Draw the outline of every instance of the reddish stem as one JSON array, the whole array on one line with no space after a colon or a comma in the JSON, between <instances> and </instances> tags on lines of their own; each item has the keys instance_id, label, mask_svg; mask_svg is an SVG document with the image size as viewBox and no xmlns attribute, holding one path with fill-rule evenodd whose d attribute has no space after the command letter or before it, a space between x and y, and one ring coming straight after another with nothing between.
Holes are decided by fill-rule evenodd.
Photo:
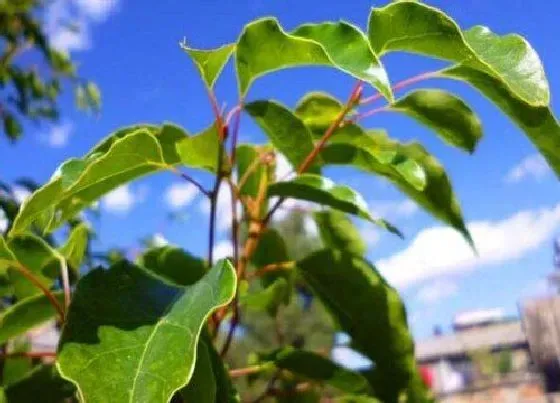
<instances>
[{"instance_id":1,"label":"reddish stem","mask_svg":"<svg viewBox=\"0 0 560 403\"><path fill-rule=\"evenodd\" d=\"M23 357L28 358L37 358L52 357L56 357L57 353L53 351L46 351L44 352L22 352L4 353L0 353L0 359L17 358Z\"/></svg>"},{"instance_id":2,"label":"reddish stem","mask_svg":"<svg viewBox=\"0 0 560 403\"><path fill-rule=\"evenodd\" d=\"M434 78L438 72L432 72L428 72L417 75L404 80L397 83L392 87L393 93L408 86L427 79ZM380 92L369 97L365 98L361 100L360 105L365 105L376 101L384 97Z\"/></svg>"},{"instance_id":3,"label":"reddish stem","mask_svg":"<svg viewBox=\"0 0 560 403\"><path fill-rule=\"evenodd\" d=\"M15 266L17 270L38 288L41 290L55 309L60 317L61 321L64 322L65 318L65 312L63 308L52 292L47 288L36 278L32 272L22 265L17 265L19 266Z\"/></svg>"}]
</instances>

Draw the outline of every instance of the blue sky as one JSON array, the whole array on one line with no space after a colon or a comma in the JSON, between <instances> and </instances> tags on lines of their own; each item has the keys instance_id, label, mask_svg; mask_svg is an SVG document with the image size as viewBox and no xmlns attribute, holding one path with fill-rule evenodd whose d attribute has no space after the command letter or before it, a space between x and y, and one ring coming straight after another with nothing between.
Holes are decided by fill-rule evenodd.
<instances>
[{"instance_id":1,"label":"blue sky","mask_svg":"<svg viewBox=\"0 0 560 403\"><path fill-rule=\"evenodd\" d=\"M428 335L436 323L447 329L455 313L474 309L503 308L507 314L516 314L519 300L547 292L543 278L552 268L552 238L560 232L560 188L557 180L535 154L535 149L516 127L486 100L464 84L435 80L431 84L456 91L471 104L483 122L485 136L473 157L444 145L432 133L405 117L391 114L377 115L366 121L368 127L386 126L391 136L404 140L418 138L446 165L481 253L476 260L458 236L406 201L402 195L383 182L349 169L331 170L326 174L361 191L374 211L385 215L407 234L403 241L359 223L370 245L369 256L405 296L414 333L420 338ZM212 118L204 90L193 66L177 44L184 38L194 47L214 47L235 40L244 24L260 16L275 15L288 30L302 23L345 19L365 28L370 6L382 6L384 2L355 0L348 2L326 0L176 1L118 0L57 0L50 14L52 35L59 45L70 49L80 64L82 74L98 83L103 93L103 110L98 118L75 112L71 95L63 98L63 118L58 126L29 126L27 134L15 147L0 139L0 177L9 181L23 175L45 182L64 159L85 153L91 146L120 126L143 122L175 121L194 133L208 125ZM195 253L204 255L207 226L202 198L168 173L142 179L112 194L101 203L102 214L97 226L100 236L99 249L114 246L135 246L141 237L157 233ZM560 30L557 18L560 8L554 1L498 0L428 1L449 13L465 28L483 23L499 34L518 32L525 36L539 52L548 74L554 109L560 110L556 95L560 90L560 63L557 46ZM251 90L249 99L274 98L292 106L307 91L321 89L345 99L354 81L330 69L292 70L263 77ZM383 59L393 82L438 67L442 63L413 56L396 54ZM231 64L216 87L219 99L230 107L235 103L236 88ZM79 17L83 27L81 34L59 33L55 21L66 13ZM242 126L242 139L263 142L264 138L245 116ZM185 222L168 224L164 216L173 209L185 212ZM227 251L227 231L219 230L219 251ZM196 174L206 184L210 178L203 174Z\"/></svg>"}]
</instances>

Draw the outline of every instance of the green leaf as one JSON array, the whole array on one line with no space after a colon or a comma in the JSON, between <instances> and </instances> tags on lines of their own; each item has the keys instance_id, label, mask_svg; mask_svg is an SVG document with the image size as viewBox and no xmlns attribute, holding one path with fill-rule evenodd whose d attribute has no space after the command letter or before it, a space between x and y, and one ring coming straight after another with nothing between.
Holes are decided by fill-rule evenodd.
<instances>
[{"instance_id":1,"label":"green leaf","mask_svg":"<svg viewBox=\"0 0 560 403\"><path fill-rule=\"evenodd\" d=\"M432 215L461 232L467 241L472 245L472 240L464 222L459 202L453 191L451 182L444 169L437 159L427 152L423 146L415 142L404 144L389 138L384 131L375 131L359 136L334 136L331 144L324 149L321 154L325 164L335 164L352 165L363 171L374 173L387 179ZM398 169L399 164L395 164L395 159L411 162L412 172L416 172L418 166L424 175L425 186L420 189L414 186L401 174L409 169ZM387 163L379 163L383 156L387 156Z\"/></svg>"},{"instance_id":2,"label":"green leaf","mask_svg":"<svg viewBox=\"0 0 560 403\"><path fill-rule=\"evenodd\" d=\"M278 368L292 372L309 380L322 382L340 390L351 393L364 392L368 389L368 384L366 379L358 373L344 368L336 364L331 360L312 352L287 348L274 353L272 357L270 357Z\"/></svg>"},{"instance_id":3,"label":"green leaf","mask_svg":"<svg viewBox=\"0 0 560 403\"><path fill-rule=\"evenodd\" d=\"M273 145L284 155L295 169L299 168L306 158L314 149L313 139L311 133L300 119L296 116L287 108L279 103L272 101L256 101L245 105L245 109L253 118L270 140ZM316 165L312 165L308 170L310 172L318 172Z\"/></svg>"},{"instance_id":4,"label":"green leaf","mask_svg":"<svg viewBox=\"0 0 560 403\"><path fill-rule=\"evenodd\" d=\"M343 111L344 107L343 103L327 93L321 92L310 92L300 99L297 104L295 110L295 115L301 119L305 125L312 131L314 135L319 137L323 135L325 130L330 126Z\"/></svg>"},{"instance_id":5,"label":"green leaf","mask_svg":"<svg viewBox=\"0 0 560 403\"><path fill-rule=\"evenodd\" d=\"M138 264L149 271L170 281L178 285L186 286L191 285L199 281L207 273L207 267L204 261L179 248L171 246L164 246L147 250L139 259Z\"/></svg>"},{"instance_id":6,"label":"green leaf","mask_svg":"<svg viewBox=\"0 0 560 403\"><path fill-rule=\"evenodd\" d=\"M411 92L404 97L396 101L390 108L404 113L415 119L421 123L434 130L443 140L452 145L467 151L473 153L478 142L482 135L482 126L479 119L464 101L457 97L445 91L434 89L426 89Z\"/></svg>"},{"instance_id":7,"label":"green leaf","mask_svg":"<svg viewBox=\"0 0 560 403\"><path fill-rule=\"evenodd\" d=\"M2 380L4 385L12 384L25 377L32 367L32 361L30 357L24 355L22 356L18 356L4 357L2 376ZM9 349L9 354L18 353L24 353L29 351L30 345L28 341L25 337L20 337L13 340Z\"/></svg>"},{"instance_id":8,"label":"green leaf","mask_svg":"<svg viewBox=\"0 0 560 403\"><path fill-rule=\"evenodd\" d=\"M345 185L337 185L331 180L323 176L312 174L302 174L289 181L278 182L269 186L268 195L304 200L321 204L343 212L349 213L372 222L385 229L400 236L400 232L394 227L383 219L375 219L369 214L367 204L361 195Z\"/></svg>"},{"instance_id":9,"label":"green leaf","mask_svg":"<svg viewBox=\"0 0 560 403\"><path fill-rule=\"evenodd\" d=\"M31 234L24 234L13 237L8 240L8 246L13 253L16 259L10 266L8 274L10 281L13 286L15 295L17 299L22 299L43 293L42 291L25 276L21 272L17 267L23 267L23 269L31 272L40 283L47 288L51 287L55 280L60 274L60 261L61 257L59 253L48 245L43 239Z\"/></svg>"},{"instance_id":10,"label":"green leaf","mask_svg":"<svg viewBox=\"0 0 560 403\"><path fill-rule=\"evenodd\" d=\"M422 54L455 62L462 62L467 66L486 73L494 78L519 98L535 106L544 106L549 104L549 90L543 67L537 54L523 38L517 35L496 36L487 27L475 27L463 33L455 21L438 9L417 2L398 2L379 8L372 9L369 21L369 39L374 51L380 55L391 51L404 51Z\"/></svg>"},{"instance_id":11,"label":"green leaf","mask_svg":"<svg viewBox=\"0 0 560 403\"><path fill-rule=\"evenodd\" d=\"M297 263L297 267L307 283L324 304L342 330L352 338L353 346L368 357L375 363L375 367L383 376L384 381L382 395L378 396L384 402L396 402L400 392L404 390L416 371L414 359L414 346L412 337L408 329L405 308L397 292L383 279L372 265L362 258L340 251L325 249L307 257Z\"/></svg>"},{"instance_id":12,"label":"green leaf","mask_svg":"<svg viewBox=\"0 0 560 403\"><path fill-rule=\"evenodd\" d=\"M290 260L286 243L280 233L275 228L267 228L261 235L256 249L251 259L251 263L258 269L271 264L284 263ZM267 273L261 277L263 285L267 286L271 284L279 277L285 277L290 274L285 271L278 271Z\"/></svg>"},{"instance_id":13,"label":"green leaf","mask_svg":"<svg viewBox=\"0 0 560 403\"><path fill-rule=\"evenodd\" d=\"M317 225L322 242L325 247L335 249L339 249L348 253L360 256L364 256L367 250L367 246L358 230L346 214L332 210L314 213L314 218Z\"/></svg>"},{"instance_id":14,"label":"green leaf","mask_svg":"<svg viewBox=\"0 0 560 403\"><path fill-rule=\"evenodd\" d=\"M371 83L390 99L391 90L385 70L366 42L363 34L354 27L344 22L302 26L291 34L286 33L275 18L264 18L246 25L238 41L236 53L236 67L240 93L244 97L255 79L268 73L287 68L299 66L330 66L343 71L357 78L362 79Z\"/></svg>"},{"instance_id":15,"label":"green leaf","mask_svg":"<svg viewBox=\"0 0 560 403\"><path fill-rule=\"evenodd\" d=\"M9 307L0 314L0 343L3 344L10 339L26 332L33 328L42 324L54 318L57 313L55 309L45 295L39 294L22 300ZM56 298L62 305L64 302L63 292L53 292Z\"/></svg>"},{"instance_id":16,"label":"green leaf","mask_svg":"<svg viewBox=\"0 0 560 403\"><path fill-rule=\"evenodd\" d=\"M25 377L10 385L5 389L6 401L12 403L37 401L39 395L41 403L58 403L67 401L73 397L75 390L73 385L60 377L55 367L51 365L39 365Z\"/></svg>"},{"instance_id":17,"label":"green leaf","mask_svg":"<svg viewBox=\"0 0 560 403\"><path fill-rule=\"evenodd\" d=\"M170 168L180 160L173 147L183 136L175 126L165 126L154 134L152 126L129 131L125 129L117 132L114 137L103 141L82 159L70 159L59 167L49 182L32 194L23 204L10 232L10 236L19 233L35 224L46 233L53 230L110 191L139 177L151 173Z\"/></svg>"},{"instance_id":18,"label":"green leaf","mask_svg":"<svg viewBox=\"0 0 560 403\"><path fill-rule=\"evenodd\" d=\"M370 47L367 36L358 28L346 22L328 22L317 24L306 24L299 27L292 34L321 44L334 66L361 80L369 83L380 91L387 100L391 101L393 96L387 73L379 60Z\"/></svg>"},{"instance_id":19,"label":"green leaf","mask_svg":"<svg viewBox=\"0 0 560 403\"><path fill-rule=\"evenodd\" d=\"M560 134L560 127L550 107L533 106L519 98L501 82L492 76L463 65L459 65L440 72L441 76L464 81L470 84L491 100L508 116L512 119L515 124L523 130L547 161L551 168L555 171L556 175L560 177Z\"/></svg>"},{"instance_id":20,"label":"green leaf","mask_svg":"<svg viewBox=\"0 0 560 403\"><path fill-rule=\"evenodd\" d=\"M206 86L211 89L214 85L217 79L221 73L225 65L228 61L235 48L235 44L228 44L215 49L205 50L190 48L183 43L181 46L184 51L190 56L199 71Z\"/></svg>"},{"instance_id":21,"label":"green leaf","mask_svg":"<svg viewBox=\"0 0 560 403\"><path fill-rule=\"evenodd\" d=\"M191 378L188 384L185 388L181 389L180 394L184 402L216 403L217 388L216 381L213 369L213 365L207 344L201 339L198 343L195 368Z\"/></svg>"},{"instance_id":22,"label":"green leaf","mask_svg":"<svg viewBox=\"0 0 560 403\"><path fill-rule=\"evenodd\" d=\"M204 169L213 173L217 173L218 167L218 160L220 144L221 144L216 124L213 124L200 133L183 139L177 145L177 151L180 157L180 162L187 167L194 168Z\"/></svg>"},{"instance_id":23,"label":"green leaf","mask_svg":"<svg viewBox=\"0 0 560 403\"><path fill-rule=\"evenodd\" d=\"M241 401L240 397L234 386L231 378L225 364L220 355L216 350L213 345L207 334L203 333L201 340L204 340L208 348L209 357L211 361L214 375L217 387L217 392L216 403L240 403Z\"/></svg>"},{"instance_id":24,"label":"green leaf","mask_svg":"<svg viewBox=\"0 0 560 403\"><path fill-rule=\"evenodd\" d=\"M268 312L271 316L275 316L278 308L282 303L289 299L291 291L290 286L285 278L278 278L265 288L259 291L249 293L240 299L240 304L252 310Z\"/></svg>"},{"instance_id":25,"label":"green leaf","mask_svg":"<svg viewBox=\"0 0 560 403\"><path fill-rule=\"evenodd\" d=\"M184 288L165 283L138 267L123 261L108 270L97 269L82 278L79 282L69 310L67 322L62 333L58 357L58 366L63 377L77 384L81 399L90 402L106 401L108 395L115 401L134 401L168 402L174 392L188 384L194 369L200 331L211 312L231 301L235 293L236 285L235 271L227 260L221 260L198 282Z\"/></svg>"},{"instance_id":26,"label":"green leaf","mask_svg":"<svg viewBox=\"0 0 560 403\"><path fill-rule=\"evenodd\" d=\"M69 266L77 276L79 274L79 270L87 251L90 234L90 229L86 223L81 223L73 228L65 244L59 248L60 253L62 254L67 261Z\"/></svg>"},{"instance_id":27,"label":"green leaf","mask_svg":"<svg viewBox=\"0 0 560 403\"><path fill-rule=\"evenodd\" d=\"M241 195L246 196L251 196L254 200L257 196L260 183L263 175L267 175L267 183L270 183L273 179L273 170L271 166L258 162L258 159L267 152L272 151L272 148L268 146L257 146L249 144L242 144L237 147L236 155L237 175L240 181L245 176L246 172L256 164L259 164L257 168L252 170L252 173L249 174L239 190Z\"/></svg>"}]
</instances>

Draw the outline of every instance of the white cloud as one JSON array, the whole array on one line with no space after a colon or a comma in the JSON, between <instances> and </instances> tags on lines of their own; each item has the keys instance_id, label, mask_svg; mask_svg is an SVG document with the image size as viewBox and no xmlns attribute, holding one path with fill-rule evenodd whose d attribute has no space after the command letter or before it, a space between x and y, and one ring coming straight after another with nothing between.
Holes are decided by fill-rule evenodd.
<instances>
[{"instance_id":1,"label":"white cloud","mask_svg":"<svg viewBox=\"0 0 560 403\"><path fill-rule=\"evenodd\" d=\"M111 14L117 10L118 0L55 0L50 2L46 12L45 22L48 35L53 46L59 50L68 51L79 51L88 49L91 45L91 27L92 23L99 23L107 19Z\"/></svg>"},{"instance_id":2,"label":"white cloud","mask_svg":"<svg viewBox=\"0 0 560 403\"><path fill-rule=\"evenodd\" d=\"M381 235L379 231L373 227L373 223L367 222L361 226L360 232L367 245L370 247L375 245L379 242Z\"/></svg>"},{"instance_id":3,"label":"white cloud","mask_svg":"<svg viewBox=\"0 0 560 403\"><path fill-rule=\"evenodd\" d=\"M526 157L522 160L508 172L505 179L507 183L517 183L523 180L523 179L531 177L537 180L539 180L546 176L550 171L546 161L540 154L534 154Z\"/></svg>"},{"instance_id":4,"label":"white cloud","mask_svg":"<svg viewBox=\"0 0 560 403\"><path fill-rule=\"evenodd\" d=\"M179 208L184 207L188 205L193 201L197 194L198 190L195 186L189 183L175 183L170 186L167 189L164 196L167 203L170 207L175 208Z\"/></svg>"},{"instance_id":5,"label":"white cloud","mask_svg":"<svg viewBox=\"0 0 560 403\"><path fill-rule=\"evenodd\" d=\"M218 260L219 259L225 258L233 256L233 247L231 241L227 240L223 240L221 241L220 241L214 245L213 253L213 257L214 261Z\"/></svg>"},{"instance_id":6,"label":"white cloud","mask_svg":"<svg viewBox=\"0 0 560 403\"><path fill-rule=\"evenodd\" d=\"M219 190L217 200L217 205L216 226L217 230L223 232L227 230L231 227L232 214L231 203L231 198L229 186L225 183L222 183ZM199 210L204 214L210 214L210 203L208 198L204 198L199 205ZM238 217L240 217L242 210L241 206L239 203L237 207Z\"/></svg>"},{"instance_id":7,"label":"white cloud","mask_svg":"<svg viewBox=\"0 0 560 403\"><path fill-rule=\"evenodd\" d=\"M275 221L281 221L285 219L289 215L290 211L295 210L299 210L309 212L316 211L320 207L315 203L310 202L302 200L291 199L287 198L283 203L280 208L276 211L273 217ZM278 198L273 196L270 200L270 206L273 206L277 202Z\"/></svg>"},{"instance_id":8,"label":"white cloud","mask_svg":"<svg viewBox=\"0 0 560 403\"><path fill-rule=\"evenodd\" d=\"M0 209L0 234L2 234L7 230L8 226L8 220L4 211L5 210Z\"/></svg>"},{"instance_id":9,"label":"white cloud","mask_svg":"<svg viewBox=\"0 0 560 403\"><path fill-rule=\"evenodd\" d=\"M128 185L123 185L106 194L102 199L102 207L107 211L119 214L125 214L132 209L133 206L143 200L146 192L141 190L136 192L133 192Z\"/></svg>"},{"instance_id":10,"label":"white cloud","mask_svg":"<svg viewBox=\"0 0 560 403\"><path fill-rule=\"evenodd\" d=\"M349 369L355 370L366 369L371 367L372 361L363 355L353 350L348 347L339 346L333 348L331 354L331 358L337 363Z\"/></svg>"},{"instance_id":11,"label":"white cloud","mask_svg":"<svg viewBox=\"0 0 560 403\"><path fill-rule=\"evenodd\" d=\"M21 204L31 196L31 192L27 189L22 187L13 187L12 191L14 198L18 204Z\"/></svg>"},{"instance_id":12,"label":"white cloud","mask_svg":"<svg viewBox=\"0 0 560 403\"><path fill-rule=\"evenodd\" d=\"M60 148L65 146L68 142L68 140L73 130L73 126L70 122L66 122L59 125L51 126L49 133L45 137L46 141L48 145L54 148Z\"/></svg>"},{"instance_id":13,"label":"white cloud","mask_svg":"<svg viewBox=\"0 0 560 403\"><path fill-rule=\"evenodd\" d=\"M481 221L469 223L468 226L480 256L475 255L459 233L448 227L433 227L420 231L407 248L389 257L377 262L377 266L388 279L392 283L397 286L404 287L420 281L450 273L472 270L478 267L506 262L520 258L539 247L544 242L551 238L556 229L560 226L560 204L553 207L519 212L501 221Z\"/></svg>"},{"instance_id":14,"label":"white cloud","mask_svg":"<svg viewBox=\"0 0 560 403\"><path fill-rule=\"evenodd\" d=\"M450 280L437 280L425 285L417 292L416 299L423 303L430 304L434 303L452 296L457 294L458 290L458 285L454 282Z\"/></svg>"},{"instance_id":15,"label":"white cloud","mask_svg":"<svg viewBox=\"0 0 560 403\"><path fill-rule=\"evenodd\" d=\"M277 153L276 156L276 167L275 172L277 180L286 180L294 171L290 163L283 154Z\"/></svg>"},{"instance_id":16,"label":"white cloud","mask_svg":"<svg viewBox=\"0 0 560 403\"><path fill-rule=\"evenodd\" d=\"M418 211L418 207L415 203L410 200L404 200L400 201L374 201L369 203L369 209L373 216L383 218L407 218L413 215Z\"/></svg>"},{"instance_id":17,"label":"white cloud","mask_svg":"<svg viewBox=\"0 0 560 403\"><path fill-rule=\"evenodd\" d=\"M169 241L165 238L163 234L159 233L155 233L152 238L152 244L156 247L161 247L169 245Z\"/></svg>"}]
</instances>

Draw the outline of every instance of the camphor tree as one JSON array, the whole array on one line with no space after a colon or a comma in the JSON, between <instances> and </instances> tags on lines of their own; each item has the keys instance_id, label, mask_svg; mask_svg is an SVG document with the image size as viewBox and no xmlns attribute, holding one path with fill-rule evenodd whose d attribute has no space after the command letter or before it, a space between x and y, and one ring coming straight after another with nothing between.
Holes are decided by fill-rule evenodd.
<instances>
[{"instance_id":1,"label":"camphor tree","mask_svg":"<svg viewBox=\"0 0 560 403\"><path fill-rule=\"evenodd\" d=\"M54 366L39 364L14 382L3 385L7 401L32 401L29 392L54 402L66 399L108 402L218 402L239 401L234 385L241 379L265 379L265 386L255 401L424 402L432 399L418 375L405 309L398 294L365 258L365 247L348 214L399 235L399 231L383 219L372 217L358 192L320 175L323 167L345 165L385 178L436 218L456 229L472 244L449 178L440 163L418 142L402 143L382 130L362 127L362 119L383 110L406 114L431 129L448 144L472 154L482 135L480 122L468 105L450 92L429 88L400 93L406 86L434 78L458 80L477 89L499 107L528 136L556 173L560 174L560 128L549 106L549 89L538 55L523 38L515 35L500 36L481 26L463 30L445 13L418 2L400 1L370 11L367 35L346 21L303 25L287 33L275 18L262 18L245 26L237 41L209 51L182 46L195 63L207 88L215 119L203 132L193 135L172 124L129 126L110 135L85 155L62 163L49 182L34 192L21 207L7 235L0 239L0 270L5 298L13 303L2 312L0 335L2 343L57 315L63 326ZM50 234L112 189L145 175L168 170L196 185L210 201L208 254L204 259L174 247L148 249L135 262L123 261L87 272L71 287L67 263L80 254L50 247L28 231L32 228ZM280 307L303 290L311 291L339 329L350 337L352 347L374 362L369 370L353 371L341 367L322 354L296 342L271 351L256 351L247 357L246 367L227 368L224 364L235 336L243 333L241 312L247 305L276 316ZM346 100L339 100L323 92L304 94L294 110L272 100L251 100L250 87L257 78L281 69L314 65L329 66L357 79ZM324 206L315 216L323 248L298 259L290 257L281 235L270 226L271 220L287 199L298 199ZM410 52L448 61L448 66L392 85L380 59L391 52ZM232 202L231 238L234 246L232 258L216 261L213 254L218 189L223 186L230 190ZM222 114L212 88L229 58L233 56L239 91L239 105ZM269 139L268 145L238 144L241 115L255 121ZM288 177L275 178L274 161L279 154L285 156L294 170ZM215 174L213 186L206 190L186 169L201 169ZM385 107L372 107L373 102L385 99ZM68 250L80 250L78 241Z\"/></svg>"}]
</instances>

